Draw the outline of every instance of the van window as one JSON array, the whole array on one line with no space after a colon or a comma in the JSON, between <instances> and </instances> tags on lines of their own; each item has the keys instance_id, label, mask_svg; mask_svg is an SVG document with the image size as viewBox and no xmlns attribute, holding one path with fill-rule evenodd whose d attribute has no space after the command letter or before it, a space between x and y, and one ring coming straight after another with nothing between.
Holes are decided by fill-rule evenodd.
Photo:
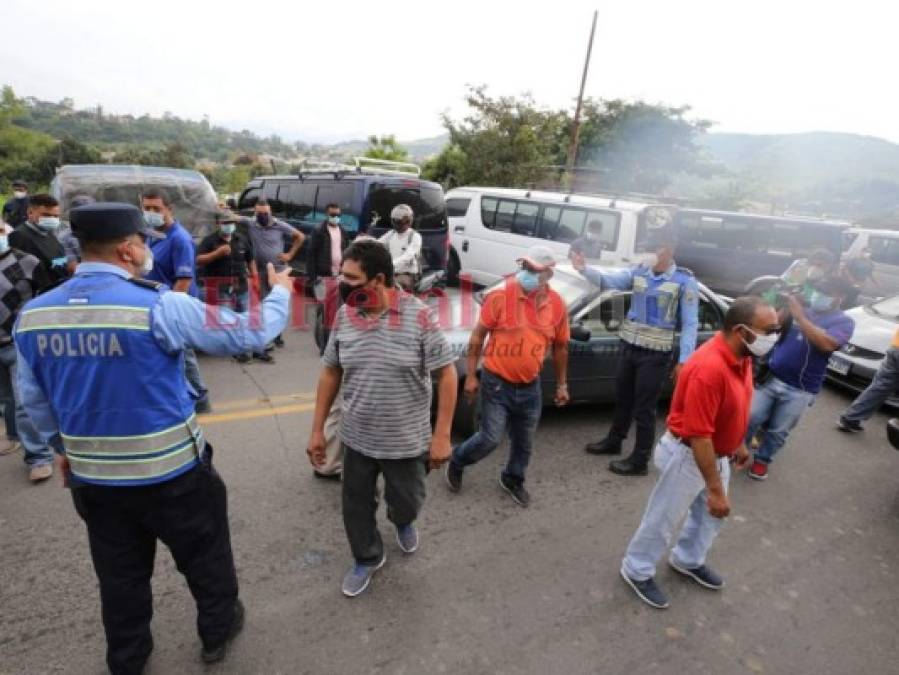
<instances>
[{"instance_id":1,"label":"van window","mask_svg":"<svg viewBox=\"0 0 899 675\"><path fill-rule=\"evenodd\" d=\"M279 197L279 192L286 195L287 184L280 181L266 181L263 186L262 195L265 200L267 200L271 208L272 214L279 218L286 217L284 205ZM284 192L281 192L283 186Z\"/></svg>"},{"instance_id":2,"label":"van window","mask_svg":"<svg viewBox=\"0 0 899 675\"><path fill-rule=\"evenodd\" d=\"M261 192L261 188L257 187L253 187L244 191L240 197L238 203L238 210L252 209L259 199Z\"/></svg>"},{"instance_id":3,"label":"van window","mask_svg":"<svg viewBox=\"0 0 899 675\"><path fill-rule=\"evenodd\" d=\"M579 209L564 208L562 212L558 225L555 231L554 240L564 242L569 242L581 236L583 233L586 220L586 212Z\"/></svg>"},{"instance_id":4,"label":"van window","mask_svg":"<svg viewBox=\"0 0 899 675\"><path fill-rule=\"evenodd\" d=\"M330 181L316 184L318 189L314 207L310 219L317 222L326 219L326 206L330 203L335 203L340 206L342 214L341 225L349 232L357 232L359 228L359 214L355 198L357 181Z\"/></svg>"},{"instance_id":5,"label":"van window","mask_svg":"<svg viewBox=\"0 0 899 675\"><path fill-rule=\"evenodd\" d=\"M289 184L282 185L279 190L278 197L284 207L287 220L292 221L307 220L314 210L317 185L297 181Z\"/></svg>"},{"instance_id":6,"label":"van window","mask_svg":"<svg viewBox=\"0 0 899 675\"><path fill-rule=\"evenodd\" d=\"M368 204L370 223L377 222L376 227L389 227L391 210L398 204L406 204L412 208L414 214L413 227L420 232L440 231L446 228L446 209L442 189L432 186L388 185L376 183L370 187Z\"/></svg>"},{"instance_id":7,"label":"van window","mask_svg":"<svg viewBox=\"0 0 899 675\"><path fill-rule=\"evenodd\" d=\"M452 198L446 200L447 217L461 217L467 214L471 199L467 198Z\"/></svg>"},{"instance_id":8,"label":"van window","mask_svg":"<svg viewBox=\"0 0 899 675\"><path fill-rule=\"evenodd\" d=\"M539 205L535 203L521 202L518 203L513 223L513 227L512 231L516 234L527 236L535 236L536 232L537 218L539 210Z\"/></svg>"},{"instance_id":9,"label":"van window","mask_svg":"<svg viewBox=\"0 0 899 675\"><path fill-rule=\"evenodd\" d=\"M493 229L504 232L511 232L516 208L516 202L504 199L499 201L494 224Z\"/></svg>"},{"instance_id":10,"label":"van window","mask_svg":"<svg viewBox=\"0 0 899 675\"><path fill-rule=\"evenodd\" d=\"M892 265L899 265L899 239L877 236L870 236L868 246L871 250L871 260L876 263Z\"/></svg>"},{"instance_id":11,"label":"van window","mask_svg":"<svg viewBox=\"0 0 899 675\"><path fill-rule=\"evenodd\" d=\"M484 226L488 228L493 228L495 220L495 215L498 203L498 200L494 198L484 197L481 200L481 219Z\"/></svg>"},{"instance_id":12,"label":"van window","mask_svg":"<svg viewBox=\"0 0 899 675\"><path fill-rule=\"evenodd\" d=\"M539 219L537 236L546 239L553 239L562 209L556 206L544 206Z\"/></svg>"}]
</instances>

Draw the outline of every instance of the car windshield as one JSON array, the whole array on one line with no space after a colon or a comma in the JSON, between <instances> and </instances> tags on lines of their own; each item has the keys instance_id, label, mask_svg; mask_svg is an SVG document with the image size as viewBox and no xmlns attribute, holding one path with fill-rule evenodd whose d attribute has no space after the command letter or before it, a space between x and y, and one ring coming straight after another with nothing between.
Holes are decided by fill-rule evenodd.
<instances>
[{"instance_id":1,"label":"car windshield","mask_svg":"<svg viewBox=\"0 0 899 675\"><path fill-rule=\"evenodd\" d=\"M598 290L574 271L570 266L561 266L556 268L555 274L550 281L550 285L562 298L569 310L591 293ZM485 289L482 296L502 286L504 279Z\"/></svg>"},{"instance_id":2,"label":"car windshield","mask_svg":"<svg viewBox=\"0 0 899 675\"><path fill-rule=\"evenodd\" d=\"M878 315L895 320L899 320L899 295L871 304L871 309Z\"/></svg>"}]
</instances>

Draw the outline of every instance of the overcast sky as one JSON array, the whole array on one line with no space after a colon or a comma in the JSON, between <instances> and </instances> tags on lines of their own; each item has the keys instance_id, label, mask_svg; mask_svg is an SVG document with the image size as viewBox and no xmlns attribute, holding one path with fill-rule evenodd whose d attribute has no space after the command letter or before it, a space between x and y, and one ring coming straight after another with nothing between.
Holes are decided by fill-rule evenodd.
<instances>
[{"instance_id":1,"label":"overcast sky","mask_svg":"<svg viewBox=\"0 0 899 675\"><path fill-rule=\"evenodd\" d=\"M441 133L440 112L462 113L465 84L486 84L495 95L531 92L537 101L551 107L572 106L577 93L592 11L599 9L599 23L586 92L589 97L638 98L675 105L689 104L696 116L714 120L717 130L763 133L833 130L881 136L899 143L899 106L894 73L898 11L887 0L842 2L790 0L744 2L692 0L557 0L531 3L454 0L450 2L326 1L281 2L158 0L148 3L101 0L4 0L0 44L0 83L11 84L18 94L52 100L73 97L78 108L100 104L109 112L161 115L164 111L195 120L207 114L213 124L308 141L334 141L386 133L410 140Z\"/></svg>"}]
</instances>

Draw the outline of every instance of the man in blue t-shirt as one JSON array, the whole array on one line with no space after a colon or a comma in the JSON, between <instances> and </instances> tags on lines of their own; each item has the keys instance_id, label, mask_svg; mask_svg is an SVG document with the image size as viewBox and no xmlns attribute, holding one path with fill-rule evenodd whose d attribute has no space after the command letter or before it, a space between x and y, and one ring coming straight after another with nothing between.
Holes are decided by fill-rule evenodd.
<instances>
[{"instance_id":1,"label":"man in blue t-shirt","mask_svg":"<svg viewBox=\"0 0 899 675\"><path fill-rule=\"evenodd\" d=\"M806 409L812 405L822 386L830 354L849 342L854 329L854 321L840 308L852 289L851 284L840 276L829 276L814 285L809 301L809 307L804 307L799 296L789 296L787 309L792 318L792 326L772 352L768 362L770 376L754 393L746 443L748 447L760 428L760 441L749 476L760 481L767 478L769 465Z\"/></svg>"},{"instance_id":2,"label":"man in blue t-shirt","mask_svg":"<svg viewBox=\"0 0 899 675\"><path fill-rule=\"evenodd\" d=\"M144 275L146 279L156 281L166 285L176 292L182 292L198 297L198 289L194 281L196 253L192 238L185 228L174 218L169 197L163 190L149 189L142 195L142 207L147 223L166 236L149 243L152 256L152 269ZM195 406L197 414L211 412L208 390L202 379L196 355L193 349L185 349L185 376L196 395Z\"/></svg>"}]
</instances>

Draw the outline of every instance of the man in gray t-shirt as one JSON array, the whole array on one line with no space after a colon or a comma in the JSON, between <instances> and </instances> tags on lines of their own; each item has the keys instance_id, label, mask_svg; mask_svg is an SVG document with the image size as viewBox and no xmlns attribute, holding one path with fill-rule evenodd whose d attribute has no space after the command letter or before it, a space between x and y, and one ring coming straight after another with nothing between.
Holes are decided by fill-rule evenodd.
<instances>
[{"instance_id":1,"label":"man in gray t-shirt","mask_svg":"<svg viewBox=\"0 0 899 675\"><path fill-rule=\"evenodd\" d=\"M305 237L300 231L281 221L273 218L270 206L267 201L260 199L255 206L255 219L246 219L245 223L255 254L257 269L266 269L267 264L272 263L278 271L291 262L303 245ZM259 276L261 301L272 290L267 284L267 278L264 274ZM273 344L282 348L284 344L281 334L273 340ZM290 240L290 248L285 252L285 243Z\"/></svg>"},{"instance_id":2,"label":"man in gray t-shirt","mask_svg":"<svg viewBox=\"0 0 899 675\"><path fill-rule=\"evenodd\" d=\"M397 542L403 553L412 554L418 547L418 534L414 524L424 500L426 471L445 463L451 454L450 428L458 391L454 356L431 310L419 300L396 289L392 262L387 248L374 241L355 242L344 253L339 287L343 301L323 357L323 368L318 385L315 414L307 452L315 468L325 461L324 423L339 389L343 405L340 436L345 448L343 468L343 520L355 562L344 578L342 591L351 598L365 591L375 571L387 560L376 522L378 474L384 474L388 518L397 527ZM433 433L430 424L432 371L438 380L438 407Z\"/></svg>"}]
</instances>

